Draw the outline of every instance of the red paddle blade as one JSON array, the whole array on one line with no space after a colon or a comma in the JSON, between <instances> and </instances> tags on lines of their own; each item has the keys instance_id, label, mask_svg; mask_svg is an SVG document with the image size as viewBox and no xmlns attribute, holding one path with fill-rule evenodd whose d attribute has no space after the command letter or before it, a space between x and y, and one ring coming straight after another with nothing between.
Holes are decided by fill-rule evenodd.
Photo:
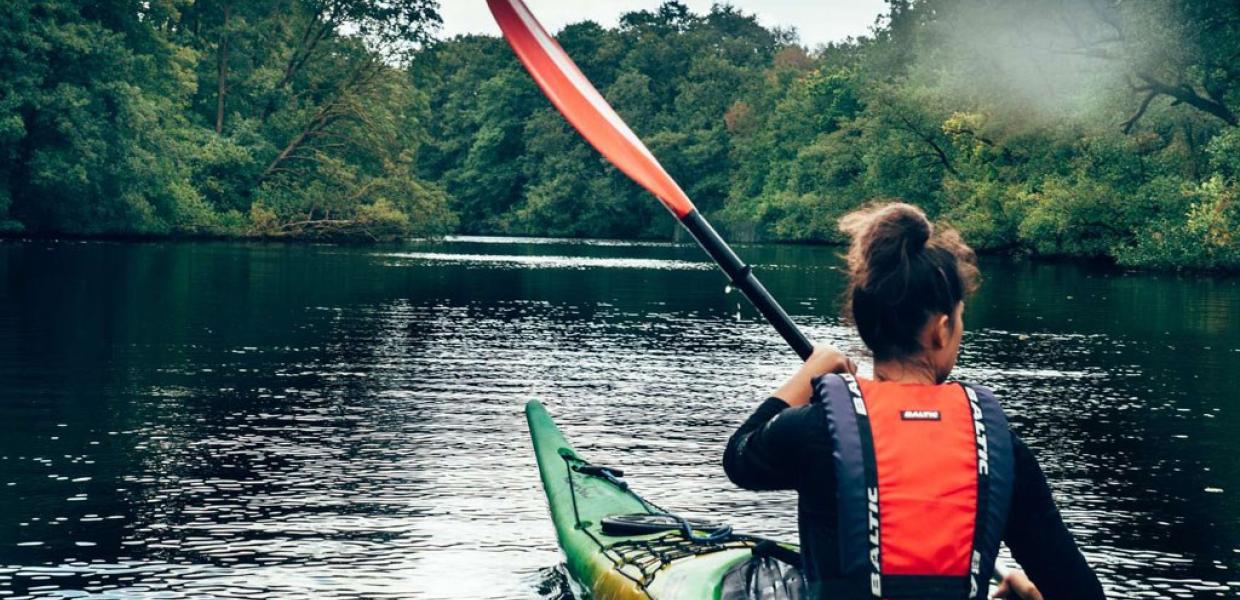
<instances>
[{"instance_id":1,"label":"red paddle blade","mask_svg":"<svg viewBox=\"0 0 1240 600\"><path fill-rule=\"evenodd\" d=\"M548 98L585 139L619 169L654 195L679 219L695 209L692 202L646 147L588 80L558 44L544 29L521 0L488 0L489 7L514 52Z\"/></svg>"}]
</instances>

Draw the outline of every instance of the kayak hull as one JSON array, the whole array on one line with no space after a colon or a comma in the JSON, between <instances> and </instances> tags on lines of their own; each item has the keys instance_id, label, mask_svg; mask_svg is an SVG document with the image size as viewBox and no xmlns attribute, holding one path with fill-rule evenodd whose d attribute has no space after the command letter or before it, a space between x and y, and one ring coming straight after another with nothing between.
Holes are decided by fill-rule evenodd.
<instances>
[{"instance_id":1,"label":"kayak hull","mask_svg":"<svg viewBox=\"0 0 1240 600\"><path fill-rule=\"evenodd\" d=\"M725 575L753 558L752 539L741 536L743 542L710 546L706 551L689 550L674 560L650 560L650 553L642 553L646 545L678 540L683 547L692 548L692 543L677 534L667 532L632 535L608 535L603 533L602 520L607 517L638 513L657 513L658 509L644 502L622 483L577 471L586 461L579 456L540 403L531 400L526 406L525 412L544 490L559 544L564 553L568 573L595 598L603 600L714 600L721 597Z\"/></svg>"}]
</instances>

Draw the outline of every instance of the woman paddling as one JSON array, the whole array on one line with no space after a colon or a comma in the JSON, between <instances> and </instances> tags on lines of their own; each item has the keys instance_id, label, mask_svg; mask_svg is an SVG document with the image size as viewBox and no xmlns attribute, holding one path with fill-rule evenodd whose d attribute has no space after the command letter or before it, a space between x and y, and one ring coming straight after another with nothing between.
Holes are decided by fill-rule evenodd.
<instances>
[{"instance_id":1,"label":"woman paddling","mask_svg":"<svg viewBox=\"0 0 1240 600\"><path fill-rule=\"evenodd\" d=\"M732 482L751 490L798 490L798 517L805 576L816 598L984 598L1000 539L1028 572L1013 572L1002 582L999 597L1086 600L1103 597L1102 587L1077 548L1054 503L1045 478L1030 450L1008 429L1006 420L990 392L977 385L945 382L957 360L963 329L964 298L978 285L974 253L953 230L934 227L919 208L893 202L863 209L844 217L840 227L853 239L849 253L848 313L874 358L874 379L856 378L854 364L835 348L822 347L731 436L724 458L724 467Z\"/></svg>"}]
</instances>

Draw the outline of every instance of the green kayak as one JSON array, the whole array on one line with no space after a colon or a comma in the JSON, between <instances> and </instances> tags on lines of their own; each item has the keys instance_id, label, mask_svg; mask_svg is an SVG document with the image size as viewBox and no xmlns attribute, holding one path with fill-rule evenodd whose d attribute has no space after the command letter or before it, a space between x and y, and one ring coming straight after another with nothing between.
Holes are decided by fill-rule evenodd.
<instances>
[{"instance_id":1,"label":"green kayak","mask_svg":"<svg viewBox=\"0 0 1240 600\"><path fill-rule=\"evenodd\" d=\"M797 563L796 547L734 532L724 524L685 520L669 514L630 490L617 469L591 464L576 453L540 402L532 401L526 405L526 415L542 481L560 547L565 554L568 573L596 599L609 600L648 599L701 599L720 600L800 598L804 586Z\"/></svg>"}]
</instances>

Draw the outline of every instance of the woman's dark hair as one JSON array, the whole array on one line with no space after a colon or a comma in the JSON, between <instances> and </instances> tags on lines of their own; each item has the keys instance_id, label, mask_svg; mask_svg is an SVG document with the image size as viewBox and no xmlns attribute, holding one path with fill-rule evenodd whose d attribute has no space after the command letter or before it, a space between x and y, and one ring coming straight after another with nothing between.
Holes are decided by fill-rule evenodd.
<instances>
[{"instance_id":1,"label":"woman's dark hair","mask_svg":"<svg viewBox=\"0 0 1240 600\"><path fill-rule=\"evenodd\" d=\"M856 325L862 339L874 354L875 360L898 360L921 352L919 335L930 316L945 314L952 318L957 305L977 288L978 273L975 254L954 229L934 226L921 209L905 203L893 202L869 205L850 213L841 219L839 228L852 239L848 253L849 283L845 295L845 313Z\"/></svg>"}]
</instances>

